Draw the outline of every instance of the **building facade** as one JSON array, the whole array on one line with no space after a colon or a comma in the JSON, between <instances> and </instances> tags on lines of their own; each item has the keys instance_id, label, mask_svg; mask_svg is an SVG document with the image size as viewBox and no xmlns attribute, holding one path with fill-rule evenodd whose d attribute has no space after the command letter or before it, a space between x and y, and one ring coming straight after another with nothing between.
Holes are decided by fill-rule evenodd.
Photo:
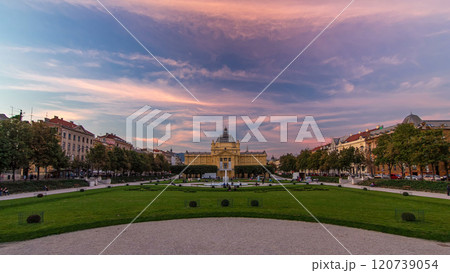
<instances>
[{"instance_id":1,"label":"building facade","mask_svg":"<svg viewBox=\"0 0 450 273\"><path fill-rule=\"evenodd\" d=\"M86 156L88 152L94 144L95 135L85 129L82 125L78 125L71 121L67 121L57 116L53 116L55 117L51 119L46 118L45 121L46 124L51 127L57 128L57 135L59 139L62 148L66 155L72 161L76 159L82 161L86 161Z\"/></svg>"},{"instance_id":2,"label":"building facade","mask_svg":"<svg viewBox=\"0 0 450 273\"><path fill-rule=\"evenodd\" d=\"M233 139L233 137L228 134L227 128L225 128L223 133L216 141L212 141L211 146L211 152L190 152L186 151L185 156L185 165L216 165L218 168L217 176L224 177L226 172L228 177L235 177L236 175L234 170L235 166L242 165L255 165L259 166L260 164L265 165L267 164L267 155L265 151L259 152L248 152L250 151L241 152L240 147L240 142Z\"/></svg>"},{"instance_id":3,"label":"building facade","mask_svg":"<svg viewBox=\"0 0 450 273\"><path fill-rule=\"evenodd\" d=\"M96 140L95 138L95 143L99 143L104 145L108 148L107 149L111 150L115 147L116 147L127 150L131 150L133 149L133 145L127 142L123 139L116 135L111 133L106 133L105 135L101 136L97 136Z\"/></svg>"}]
</instances>

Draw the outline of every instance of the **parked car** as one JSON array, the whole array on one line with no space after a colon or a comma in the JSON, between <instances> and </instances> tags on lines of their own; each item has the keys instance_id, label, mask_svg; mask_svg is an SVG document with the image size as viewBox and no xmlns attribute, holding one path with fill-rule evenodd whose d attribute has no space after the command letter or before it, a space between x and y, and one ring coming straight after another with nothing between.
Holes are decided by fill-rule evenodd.
<instances>
[{"instance_id":1,"label":"parked car","mask_svg":"<svg viewBox=\"0 0 450 273\"><path fill-rule=\"evenodd\" d=\"M401 175L391 174L390 177L390 179L401 179Z\"/></svg>"},{"instance_id":2,"label":"parked car","mask_svg":"<svg viewBox=\"0 0 450 273\"><path fill-rule=\"evenodd\" d=\"M410 180L420 180L419 176L413 175L411 176L406 176L405 179Z\"/></svg>"},{"instance_id":3,"label":"parked car","mask_svg":"<svg viewBox=\"0 0 450 273\"><path fill-rule=\"evenodd\" d=\"M441 180L441 179L438 175L432 176L434 175L424 175L424 180L429 181L437 180Z\"/></svg>"}]
</instances>

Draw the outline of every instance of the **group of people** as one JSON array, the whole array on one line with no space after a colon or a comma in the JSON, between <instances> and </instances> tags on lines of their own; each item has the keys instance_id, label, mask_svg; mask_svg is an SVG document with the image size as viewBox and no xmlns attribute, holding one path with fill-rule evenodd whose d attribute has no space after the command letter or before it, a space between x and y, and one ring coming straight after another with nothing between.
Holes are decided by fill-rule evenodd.
<instances>
[{"instance_id":1,"label":"group of people","mask_svg":"<svg viewBox=\"0 0 450 273\"><path fill-rule=\"evenodd\" d=\"M5 188L0 187L0 196L4 195L7 196L5 195L10 195L9 191L6 186Z\"/></svg>"}]
</instances>

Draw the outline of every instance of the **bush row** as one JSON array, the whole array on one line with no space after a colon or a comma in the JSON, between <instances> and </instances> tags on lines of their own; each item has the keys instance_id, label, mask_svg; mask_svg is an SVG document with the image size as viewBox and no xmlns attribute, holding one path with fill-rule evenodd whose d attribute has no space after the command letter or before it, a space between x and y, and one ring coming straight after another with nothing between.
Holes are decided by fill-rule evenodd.
<instances>
[{"instance_id":1,"label":"bush row","mask_svg":"<svg viewBox=\"0 0 450 273\"><path fill-rule=\"evenodd\" d=\"M448 182L438 181L432 181L410 180L397 180L379 179L374 180L369 180L361 182L360 185L364 185L369 186L373 181L377 187L381 187L398 189L402 189L405 187L409 187L413 190L422 191L442 193L446 193L446 190Z\"/></svg>"},{"instance_id":2,"label":"bush row","mask_svg":"<svg viewBox=\"0 0 450 273\"><path fill-rule=\"evenodd\" d=\"M6 187L11 194L18 193L39 191L43 191L45 185L50 190L62 189L69 188L82 187L89 186L89 183L83 180L68 179L70 180L49 180L35 181L37 180L31 181L18 181L14 182L10 181L4 182L0 182L0 188L5 188Z\"/></svg>"}]
</instances>

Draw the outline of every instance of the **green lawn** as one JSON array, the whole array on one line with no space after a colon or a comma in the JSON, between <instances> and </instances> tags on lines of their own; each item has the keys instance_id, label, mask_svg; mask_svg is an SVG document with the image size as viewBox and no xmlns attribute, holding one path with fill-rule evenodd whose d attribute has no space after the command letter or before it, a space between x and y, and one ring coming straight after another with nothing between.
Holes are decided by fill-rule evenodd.
<instances>
[{"instance_id":1,"label":"green lawn","mask_svg":"<svg viewBox=\"0 0 450 273\"><path fill-rule=\"evenodd\" d=\"M389 233L448 242L450 241L450 200L445 200L411 196L404 196L397 194L315 185L289 185L289 189L321 222L379 231ZM23 240L77 230L112 225L129 223L165 186L143 185L93 190L48 196L41 198L30 198L4 201L0 201L0 242ZM298 220L315 222L311 217L281 186L242 188L235 192L227 192L220 188L213 189L208 188L176 187L170 186L136 222L169 219L207 217L253 217ZM395 218L395 209L407 211L424 210L426 220L414 222L402 222ZM44 211L44 222L40 224L19 224L18 217L21 213L27 215ZM232 200L232 207L219 207L218 202L224 199ZM262 207L248 207L248 201L256 199L262 203ZM185 203L193 200L198 201L200 206L196 208L185 207Z\"/></svg>"}]
</instances>

